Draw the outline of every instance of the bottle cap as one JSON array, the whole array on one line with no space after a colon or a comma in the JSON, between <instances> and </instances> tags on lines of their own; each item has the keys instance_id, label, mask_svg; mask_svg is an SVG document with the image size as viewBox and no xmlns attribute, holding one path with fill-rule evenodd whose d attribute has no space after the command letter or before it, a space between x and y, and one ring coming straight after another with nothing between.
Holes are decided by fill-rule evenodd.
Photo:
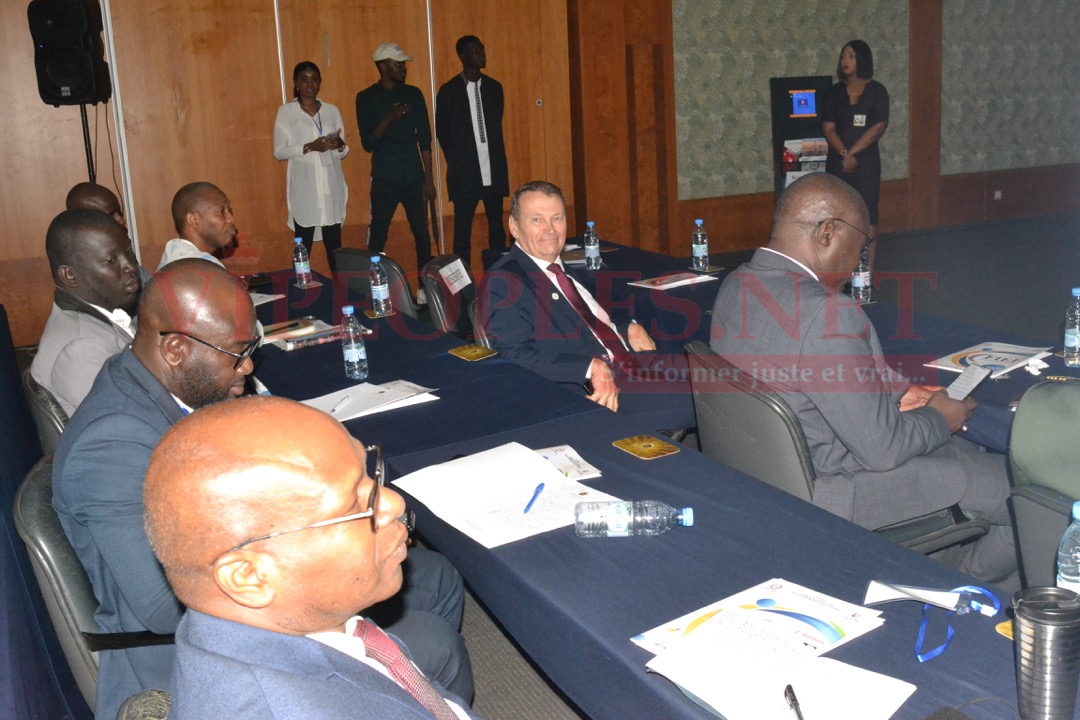
<instances>
[{"instance_id":1,"label":"bottle cap","mask_svg":"<svg viewBox=\"0 0 1080 720\"><path fill-rule=\"evenodd\" d=\"M376 255L370 257L370 262L374 264L377 264L381 262L381 256Z\"/></svg>"},{"instance_id":2,"label":"bottle cap","mask_svg":"<svg viewBox=\"0 0 1080 720\"><path fill-rule=\"evenodd\" d=\"M302 238L301 237L297 237L295 238L294 239L294 244L302 244L303 242Z\"/></svg>"},{"instance_id":3,"label":"bottle cap","mask_svg":"<svg viewBox=\"0 0 1080 720\"><path fill-rule=\"evenodd\" d=\"M342 307L342 314L347 316L348 315L353 315L355 311L354 306L350 305L346 305Z\"/></svg>"},{"instance_id":4,"label":"bottle cap","mask_svg":"<svg viewBox=\"0 0 1080 720\"><path fill-rule=\"evenodd\" d=\"M703 220L701 219L695 219L695 225L700 226L703 224Z\"/></svg>"},{"instance_id":5,"label":"bottle cap","mask_svg":"<svg viewBox=\"0 0 1080 720\"><path fill-rule=\"evenodd\" d=\"M1072 288L1071 292L1073 297L1080 297L1080 287L1076 287L1078 288Z\"/></svg>"},{"instance_id":6,"label":"bottle cap","mask_svg":"<svg viewBox=\"0 0 1080 720\"><path fill-rule=\"evenodd\" d=\"M689 527L694 525L694 513L693 508L689 507L681 508L679 515L679 523L683 526Z\"/></svg>"},{"instance_id":7,"label":"bottle cap","mask_svg":"<svg viewBox=\"0 0 1080 720\"><path fill-rule=\"evenodd\" d=\"M586 223L587 227L591 228L595 226L595 222L593 221L587 221Z\"/></svg>"},{"instance_id":8,"label":"bottle cap","mask_svg":"<svg viewBox=\"0 0 1080 720\"><path fill-rule=\"evenodd\" d=\"M1080 521L1080 500L1075 501L1072 507L1072 519L1075 521Z\"/></svg>"}]
</instances>

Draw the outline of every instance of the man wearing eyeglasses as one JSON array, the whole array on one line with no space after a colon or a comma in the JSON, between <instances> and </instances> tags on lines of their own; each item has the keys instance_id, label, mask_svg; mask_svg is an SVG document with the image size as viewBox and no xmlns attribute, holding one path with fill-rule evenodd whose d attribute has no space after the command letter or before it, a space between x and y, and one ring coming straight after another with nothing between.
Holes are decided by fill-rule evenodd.
<instances>
[{"instance_id":1,"label":"man wearing eyeglasses","mask_svg":"<svg viewBox=\"0 0 1080 720\"><path fill-rule=\"evenodd\" d=\"M53 502L67 535L90 578L100 606L95 618L103 632L148 631L160 634L173 634L184 608L171 591L147 541L142 518L143 481L152 450L167 430L189 413L242 394L245 377L254 369L251 356L258 344L254 307L244 287L218 265L201 259L183 259L170 264L158 272L145 289L139 305L140 326L130 347L107 361L88 396L71 419L58 445L53 471ZM114 718L124 698L148 688L168 689L174 653L171 645L102 652L100 656L96 716ZM453 671L464 665L461 675L469 694L473 683L467 653L454 625L455 585L460 596L460 577L442 557L428 552L439 561L431 563L437 576L418 579L419 590L435 597L428 605L450 616L448 620L399 612L403 622L410 622L415 633L432 638L434 657ZM246 441L254 441L249 427L233 426L227 431ZM304 443L309 434L302 428L289 428ZM205 443L218 443L222 437L206 436Z\"/></svg>"},{"instance_id":2,"label":"man wearing eyeglasses","mask_svg":"<svg viewBox=\"0 0 1080 720\"><path fill-rule=\"evenodd\" d=\"M402 563L408 554L401 496L382 484L376 447L365 448L328 415L283 398L254 397L214 406L176 424L155 451L146 476L145 501L147 533L176 593L188 609L176 632L177 650L170 716L179 720L289 718L345 718L379 720L472 718L465 702L421 674L393 640L358 613L396 594L402 585ZM238 425L250 430L244 438L230 431ZM299 426L309 431L302 439L293 430Z\"/></svg>"},{"instance_id":3,"label":"man wearing eyeglasses","mask_svg":"<svg viewBox=\"0 0 1080 720\"><path fill-rule=\"evenodd\" d=\"M857 265L861 250L871 242L867 208L855 190L834 176L818 172L794 182L779 198L769 243L723 282L714 305L711 346L755 382L778 391L800 419L816 472L813 503L871 530L959 504L966 513L987 518L992 527L960 563L960 569L984 581L1018 587L1015 541L1006 502L1009 488L1003 456L981 452L970 442L953 436L973 414L975 400L955 401L940 389L914 386L886 363L875 330L859 304L837 290Z\"/></svg>"}]
</instances>

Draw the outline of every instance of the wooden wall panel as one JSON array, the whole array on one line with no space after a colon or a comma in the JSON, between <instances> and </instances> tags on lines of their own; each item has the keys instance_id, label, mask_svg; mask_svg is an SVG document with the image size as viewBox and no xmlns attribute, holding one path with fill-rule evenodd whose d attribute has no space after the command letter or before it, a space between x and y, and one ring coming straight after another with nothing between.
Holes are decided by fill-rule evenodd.
<instances>
[{"instance_id":1,"label":"wooden wall panel","mask_svg":"<svg viewBox=\"0 0 1080 720\"><path fill-rule=\"evenodd\" d=\"M909 0L909 27L913 29L909 36L909 165L910 192L906 218L900 227L931 227L939 223L941 184L940 166L941 136L942 0ZM880 225L883 230L890 229L883 221Z\"/></svg>"}]
</instances>

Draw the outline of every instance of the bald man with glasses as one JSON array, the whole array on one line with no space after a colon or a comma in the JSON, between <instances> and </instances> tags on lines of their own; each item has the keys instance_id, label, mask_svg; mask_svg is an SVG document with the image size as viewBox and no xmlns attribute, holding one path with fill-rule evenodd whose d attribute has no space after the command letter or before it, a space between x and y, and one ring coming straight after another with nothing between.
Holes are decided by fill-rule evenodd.
<instances>
[{"instance_id":1,"label":"bald man with glasses","mask_svg":"<svg viewBox=\"0 0 1080 720\"><path fill-rule=\"evenodd\" d=\"M968 514L982 516L992 524L989 533L971 546L958 568L982 580L1018 589L1018 562L1007 500L1009 489L1004 456L982 452L968 441L953 436L975 412L975 400L953 401L942 389L915 386L887 364L874 328L860 306L837 289L857 266L862 249L872 243L866 206L853 188L832 175L816 173L795 181L779 198L769 243L723 281L714 306L710 346L751 378L779 392L799 418L812 456L816 475L813 503L871 530L958 504Z\"/></svg>"},{"instance_id":2,"label":"bald man with glasses","mask_svg":"<svg viewBox=\"0 0 1080 720\"><path fill-rule=\"evenodd\" d=\"M245 287L214 262L185 258L163 267L144 289L139 306L140 323L130 347L106 362L90 391L60 438L53 469L53 502L66 533L89 576L100 607L95 617L102 632L143 631L172 634L185 609L173 593L147 541L142 516L143 483L151 453L166 431L188 414L243 394L245 377L254 369L251 356L259 343L254 308ZM418 552L419 571L410 574L411 594L388 612L407 626L401 633L431 640L419 649L431 652L424 660L465 683L467 693L472 691L471 665L458 630L463 591L459 574L440 555ZM171 644L100 653L96 715L114 718L124 698L148 688L168 689L175 651ZM228 431L247 442L251 429L237 425ZM418 605L424 612L409 612ZM205 437L208 444L220 438Z\"/></svg>"},{"instance_id":3,"label":"bald man with glasses","mask_svg":"<svg viewBox=\"0 0 1080 720\"><path fill-rule=\"evenodd\" d=\"M376 446L364 447L328 414L281 398L255 397L213 406L182 421L166 434L152 458L145 482L146 528L152 545L176 594L188 609L176 632L177 650L170 717L176 720L283 718L351 718L359 720L472 719L466 702L424 675L408 657L408 645L382 631L365 610L399 593L403 575L401 565L409 553L402 497L383 485L381 453ZM251 429L244 439L228 430L239 425ZM306 427L310 433L300 439L292 429Z\"/></svg>"}]
</instances>

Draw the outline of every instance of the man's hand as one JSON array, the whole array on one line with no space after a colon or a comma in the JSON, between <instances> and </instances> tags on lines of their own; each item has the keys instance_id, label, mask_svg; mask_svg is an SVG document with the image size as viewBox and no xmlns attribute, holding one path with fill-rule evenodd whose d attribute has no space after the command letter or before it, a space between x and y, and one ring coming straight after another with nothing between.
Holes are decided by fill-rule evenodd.
<instances>
[{"instance_id":1,"label":"man's hand","mask_svg":"<svg viewBox=\"0 0 1080 720\"><path fill-rule=\"evenodd\" d=\"M846 156L842 158L842 171L846 173L853 173L858 165L855 155L849 152Z\"/></svg>"},{"instance_id":2,"label":"man's hand","mask_svg":"<svg viewBox=\"0 0 1080 720\"><path fill-rule=\"evenodd\" d=\"M615 382L611 368L602 360L595 358L591 361L590 372L590 379L594 392L587 398L615 412L618 410L618 397L619 391Z\"/></svg>"},{"instance_id":3,"label":"man's hand","mask_svg":"<svg viewBox=\"0 0 1080 720\"><path fill-rule=\"evenodd\" d=\"M631 322L628 327L627 332L627 338L630 346L635 352L652 351L656 349L655 343L643 326L635 322Z\"/></svg>"},{"instance_id":4,"label":"man's hand","mask_svg":"<svg viewBox=\"0 0 1080 720\"><path fill-rule=\"evenodd\" d=\"M407 103L393 103L388 113L384 116L383 121L389 125L398 120L406 116L411 110L411 105Z\"/></svg>"},{"instance_id":5,"label":"man's hand","mask_svg":"<svg viewBox=\"0 0 1080 720\"><path fill-rule=\"evenodd\" d=\"M423 185L423 196L425 201L429 201L435 198L436 196L435 186L433 180L430 176L426 176Z\"/></svg>"},{"instance_id":6,"label":"man's hand","mask_svg":"<svg viewBox=\"0 0 1080 720\"><path fill-rule=\"evenodd\" d=\"M962 401L953 400L943 391L933 392L924 405L936 410L941 413L949 427L951 433L955 433L962 428L968 419L970 419L977 404L974 398L969 397Z\"/></svg>"},{"instance_id":7,"label":"man's hand","mask_svg":"<svg viewBox=\"0 0 1080 720\"><path fill-rule=\"evenodd\" d=\"M945 389L940 386L923 386L911 384L899 402L899 408L901 412L905 412L916 409L925 405L931 396L936 392Z\"/></svg>"}]
</instances>

